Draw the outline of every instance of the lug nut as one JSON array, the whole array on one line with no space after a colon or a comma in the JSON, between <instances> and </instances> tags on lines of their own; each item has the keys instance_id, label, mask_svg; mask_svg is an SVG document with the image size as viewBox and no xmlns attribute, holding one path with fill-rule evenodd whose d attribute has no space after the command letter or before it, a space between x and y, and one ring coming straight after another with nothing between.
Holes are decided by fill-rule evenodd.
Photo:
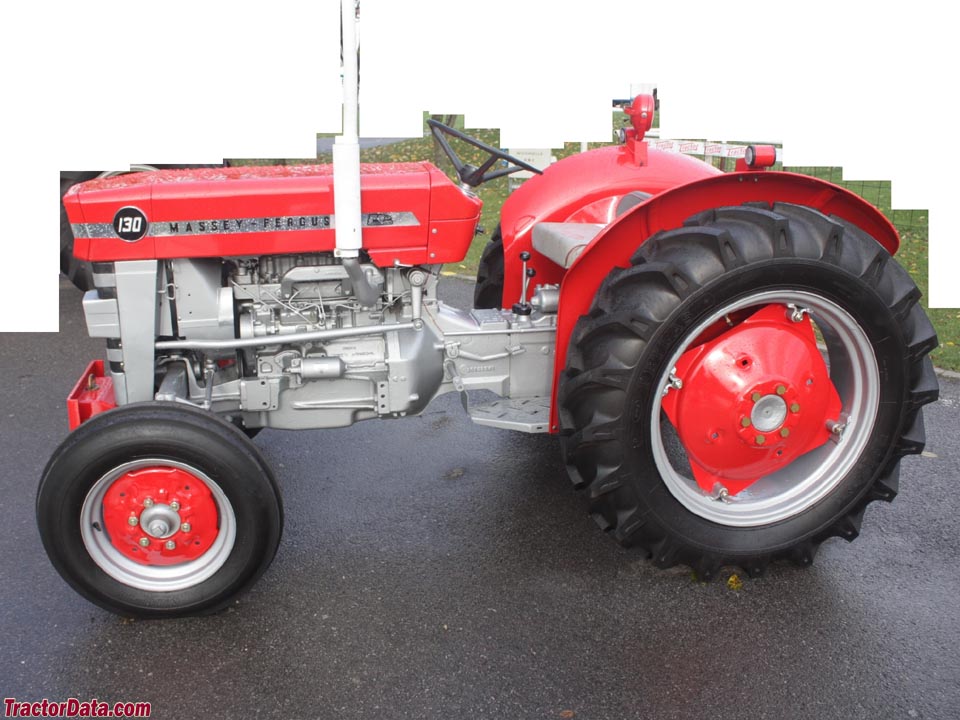
<instances>
[{"instance_id":1,"label":"lug nut","mask_svg":"<svg viewBox=\"0 0 960 720\"><path fill-rule=\"evenodd\" d=\"M131 516L128 520L128 524L131 526L136 526L138 523L138 518L135 516Z\"/></svg>"},{"instance_id":2,"label":"lug nut","mask_svg":"<svg viewBox=\"0 0 960 720\"><path fill-rule=\"evenodd\" d=\"M168 540L165 544L165 548L168 550L174 550L176 547L176 543L172 540Z\"/></svg>"},{"instance_id":3,"label":"lug nut","mask_svg":"<svg viewBox=\"0 0 960 720\"><path fill-rule=\"evenodd\" d=\"M751 422L750 418L746 417L743 417L741 421L741 425L745 428L750 426Z\"/></svg>"},{"instance_id":4,"label":"lug nut","mask_svg":"<svg viewBox=\"0 0 960 720\"><path fill-rule=\"evenodd\" d=\"M762 395L758 392L754 392L751 397L752 401L755 403L757 402L761 399Z\"/></svg>"},{"instance_id":5,"label":"lug nut","mask_svg":"<svg viewBox=\"0 0 960 720\"><path fill-rule=\"evenodd\" d=\"M791 404L790 409L792 412L797 413L800 411L800 406L798 403L795 403Z\"/></svg>"},{"instance_id":6,"label":"lug nut","mask_svg":"<svg viewBox=\"0 0 960 720\"><path fill-rule=\"evenodd\" d=\"M777 396L778 395L784 395L786 392L786 387L782 385L778 385L776 389Z\"/></svg>"},{"instance_id":7,"label":"lug nut","mask_svg":"<svg viewBox=\"0 0 960 720\"><path fill-rule=\"evenodd\" d=\"M140 546L144 547L148 547L150 543L149 539L146 537L141 537L139 541Z\"/></svg>"},{"instance_id":8,"label":"lug nut","mask_svg":"<svg viewBox=\"0 0 960 720\"><path fill-rule=\"evenodd\" d=\"M169 503L170 508L175 511L179 510L180 505L178 501L175 500Z\"/></svg>"},{"instance_id":9,"label":"lug nut","mask_svg":"<svg viewBox=\"0 0 960 720\"><path fill-rule=\"evenodd\" d=\"M756 435L755 440L756 444L761 445L765 444L765 436L761 435Z\"/></svg>"},{"instance_id":10,"label":"lug nut","mask_svg":"<svg viewBox=\"0 0 960 720\"><path fill-rule=\"evenodd\" d=\"M191 528L191 527L190 523L183 523L181 526L181 530L186 533L190 532Z\"/></svg>"},{"instance_id":11,"label":"lug nut","mask_svg":"<svg viewBox=\"0 0 960 720\"><path fill-rule=\"evenodd\" d=\"M152 498L148 497L144 499L143 504L144 507L149 507L153 506L154 502Z\"/></svg>"},{"instance_id":12,"label":"lug nut","mask_svg":"<svg viewBox=\"0 0 960 720\"><path fill-rule=\"evenodd\" d=\"M781 437L785 438L789 436L790 432L791 431L787 428L782 428L780 432Z\"/></svg>"}]
</instances>

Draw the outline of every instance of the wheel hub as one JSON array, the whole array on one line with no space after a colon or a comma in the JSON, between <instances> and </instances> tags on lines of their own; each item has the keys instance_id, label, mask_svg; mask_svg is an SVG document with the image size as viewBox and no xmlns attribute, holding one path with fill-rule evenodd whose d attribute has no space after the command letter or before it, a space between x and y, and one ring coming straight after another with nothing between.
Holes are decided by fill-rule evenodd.
<instances>
[{"instance_id":1,"label":"wheel hub","mask_svg":"<svg viewBox=\"0 0 960 720\"><path fill-rule=\"evenodd\" d=\"M176 533L181 524L179 514L166 504L158 504L145 509L139 517L139 523L146 534L154 538L164 539Z\"/></svg>"},{"instance_id":2,"label":"wheel hub","mask_svg":"<svg viewBox=\"0 0 960 720\"><path fill-rule=\"evenodd\" d=\"M113 547L125 557L144 565L172 565L194 560L211 548L219 532L219 519L216 503L210 490L202 480L181 468L157 465L128 470L113 481L103 498L103 526Z\"/></svg>"},{"instance_id":3,"label":"wheel hub","mask_svg":"<svg viewBox=\"0 0 960 720\"><path fill-rule=\"evenodd\" d=\"M830 437L828 421L838 419L842 404L819 350L809 315L794 319L784 304L770 304L721 334L682 353L673 372L683 389L669 391L662 401L663 410L676 429L698 486L706 493L714 495L722 488L732 496L826 442Z\"/></svg>"},{"instance_id":4,"label":"wheel hub","mask_svg":"<svg viewBox=\"0 0 960 720\"><path fill-rule=\"evenodd\" d=\"M787 406L784 400L779 395L765 395L758 400L751 411L750 416L753 427L762 432L770 432L779 428L787 417Z\"/></svg>"}]
</instances>

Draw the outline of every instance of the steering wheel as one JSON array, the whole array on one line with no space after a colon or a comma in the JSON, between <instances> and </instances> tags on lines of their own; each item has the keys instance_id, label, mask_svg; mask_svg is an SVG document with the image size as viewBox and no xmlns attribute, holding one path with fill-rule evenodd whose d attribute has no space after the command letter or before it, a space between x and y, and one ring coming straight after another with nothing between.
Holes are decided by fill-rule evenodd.
<instances>
[{"instance_id":1,"label":"steering wheel","mask_svg":"<svg viewBox=\"0 0 960 720\"><path fill-rule=\"evenodd\" d=\"M431 118L427 120L432 134L452 163L461 182L472 188L477 187L483 183L524 169L537 174L543 174L541 170L499 149L486 144L453 128ZM463 162L449 143L445 135L456 138L487 153L489 156L479 167ZM499 160L508 161L512 166L490 172L490 168Z\"/></svg>"}]
</instances>

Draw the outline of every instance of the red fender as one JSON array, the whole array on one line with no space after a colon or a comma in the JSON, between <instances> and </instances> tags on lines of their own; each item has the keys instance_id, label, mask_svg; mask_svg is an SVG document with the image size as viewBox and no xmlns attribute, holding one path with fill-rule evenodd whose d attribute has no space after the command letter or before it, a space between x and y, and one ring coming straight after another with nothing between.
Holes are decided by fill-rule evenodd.
<instances>
[{"instance_id":1,"label":"red fender","mask_svg":"<svg viewBox=\"0 0 960 720\"><path fill-rule=\"evenodd\" d=\"M614 219L617 205L624 195L634 191L641 191L654 195L674 187L720 174L713 166L688 156L656 150L645 143L631 140L622 145L608 146L568 157L546 168L543 174L527 180L509 196L502 208L500 220L504 251L504 289L502 307L509 307L518 300L521 291L522 271L518 256L523 250L531 253L530 266L538 272L530 288L537 284L560 284L565 270L532 249L532 227L539 222L564 222L609 223Z\"/></svg>"},{"instance_id":2,"label":"red fender","mask_svg":"<svg viewBox=\"0 0 960 720\"><path fill-rule=\"evenodd\" d=\"M827 215L834 215L857 226L875 239L892 255L899 249L899 236L894 226L878 209L852 192L809 176L780 172L741 172L725 174L697 181L666 191L633 208L608 226L587 246L563 277L560 293L551 415L551 432L559 432L557 396L560 373L565 367L569 340L577 320L587 313L599 287L614 266L628 267L630 258L640 245L657 232L679 228L689 216L717 207L738 205L749 202L786 202L812 207Z\"/></svg>"}]
</instances>

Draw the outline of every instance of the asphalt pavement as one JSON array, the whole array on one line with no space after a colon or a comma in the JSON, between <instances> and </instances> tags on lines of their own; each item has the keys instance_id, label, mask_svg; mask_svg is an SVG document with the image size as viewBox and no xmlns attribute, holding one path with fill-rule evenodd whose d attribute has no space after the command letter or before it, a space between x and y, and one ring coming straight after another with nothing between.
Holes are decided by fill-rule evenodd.
<instances>
[{"instance_id":1,"label":"asphalt pavement","mask_svg":"<svg viewBox=\"0 0 960 720\"><path fill-rule=\"evenodd\" d=\"M941 400L926 408L927 453L904 459L900 495L892 504L871 504L858 541L826 541L811 569L776 564L762 577L731 590L728 572L709 584L696 581L685 567L662 572L599 532L564 474L556 437L524 435L472 425L455 396L442 397L417 419L367 422L336 431L263 432L256 440L275 469L285 498L286 524L277 558L258 584L229 609L212 617L165 621L128 621L105 612L74 593L53 569L42 549L34 518L34 495L44 463L67 432L64 398L88 359L103 356L103 342L86 338L77 291L63 287L60 334L0 335L0 377L7 383L0 419L0 694L18 699L150 701L154 718L576 718L580 720L655 718L956 718L960 712L960 521L960 382L941 379ZM446 278L444 293L467 305L469 285Z\"/></svg>"}]
</instances>

